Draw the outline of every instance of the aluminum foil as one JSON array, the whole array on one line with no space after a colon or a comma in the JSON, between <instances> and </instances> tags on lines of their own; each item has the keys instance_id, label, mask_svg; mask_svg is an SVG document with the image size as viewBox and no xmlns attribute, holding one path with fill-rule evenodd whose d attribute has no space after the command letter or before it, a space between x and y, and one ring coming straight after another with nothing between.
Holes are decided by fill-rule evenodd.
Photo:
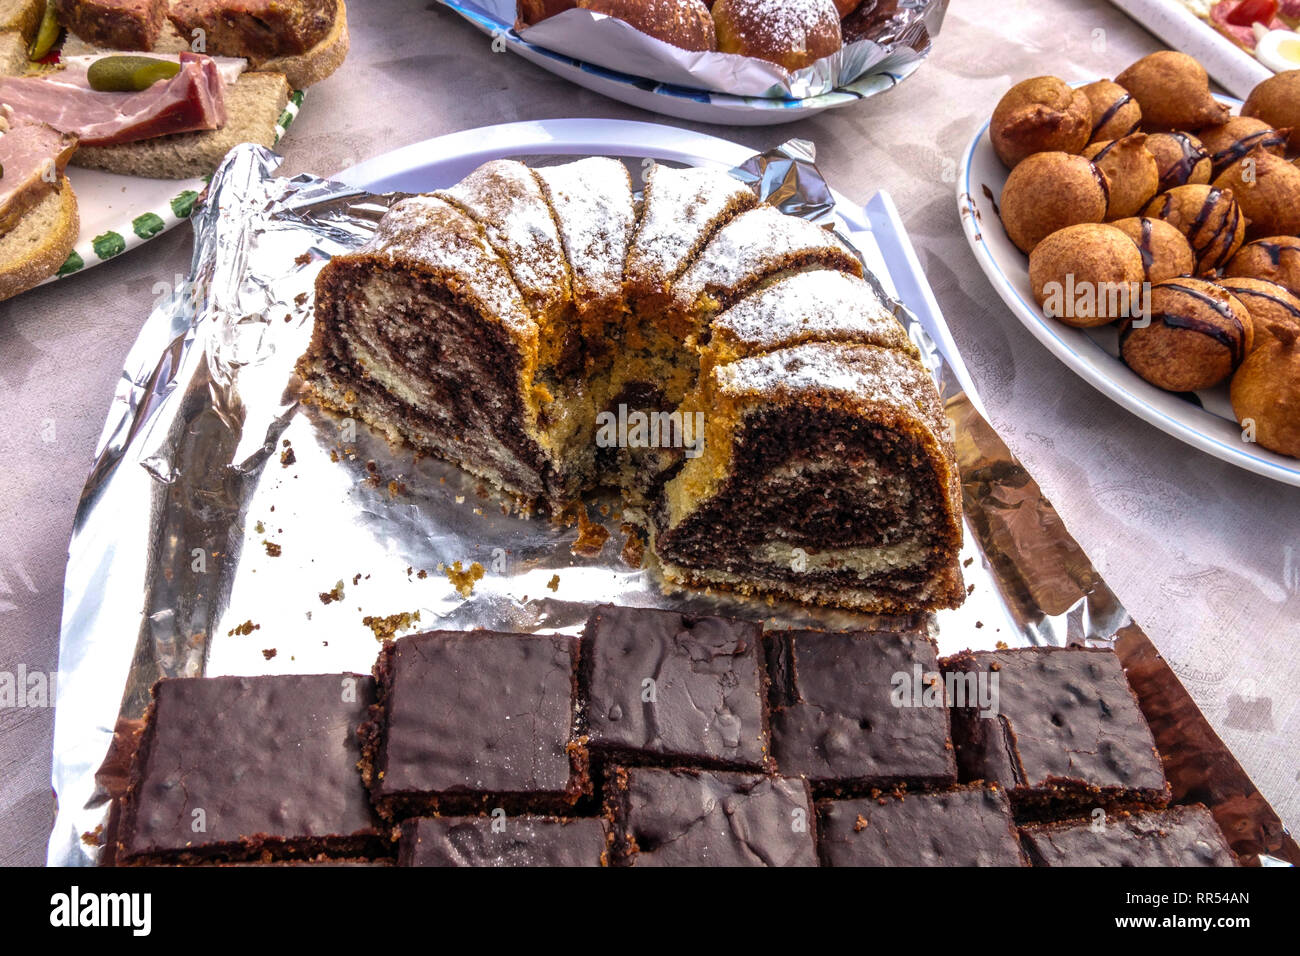
<instances>
[{"instance_id":1,"label":"aluminum foil","mask_svg":"<svg viewBox=\"0 0 1300 956\"><path fill-rule=\"evenodd\" d=\"M873 20L864 37L845 43L841 50L793 73L778 65L755 58L715 52L689 52L651 37L621 20L585 9L569 9L532 26L516 25L519 37L536 46L616 71L669 84L742 96L801 99L824 94L871 74L906 72L927 55L941 27L949 0L863 0ZM516 0L442 0L454 6L504 24L516 23Z\"/></svg>"},{"instance_id":2,"label":"aluminum foil","mask_svg":"<svg viewBox=\"0 0 1300 956\"><path fill-rule=\"evenodd\" d=\"M393 448L365 427L300 402L293 370L311 335L313 278L331 256L361 244L395 198L312 177L275 178L278 156L249 144L231 152L194 212L195 251L190 279L153 310L130 352L76 516L65 585L53 768L59 810L48 853L54 865L99 862L114 799L123 789L132 728L138 727L153 681L165 676L370 671L382 636L438 627L578 632L594 604L609 602L728 614L785 626L840 628L886 623L859 613L709 592L665 592L655 568L642 564L614 496L591 501L581 526L522 516L477 480L445 462ZM1238 851L1300 861L1300 853L1171 672L1063 527L1050 504L979 413L961 381L959 359L937 347L904 304L892 304L934 372L954 426L962 474L967 531L962 562L969 594L964 606L928 618L941 651L1039 644L1113 644L1129 666L1177 793L1210 801ZM861 253L882 292L894 287L877 248L835 216L833 196L814 165L811 144L793 141L732 171L785 211L836 227Z\"/></svg>"}]
</instances>

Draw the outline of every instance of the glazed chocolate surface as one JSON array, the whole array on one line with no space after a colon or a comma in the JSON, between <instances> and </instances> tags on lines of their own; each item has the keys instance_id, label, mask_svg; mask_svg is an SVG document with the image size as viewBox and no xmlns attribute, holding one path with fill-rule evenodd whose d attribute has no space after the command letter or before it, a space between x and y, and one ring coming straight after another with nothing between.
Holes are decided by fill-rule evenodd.
<instances>
[{"instance_id":1,"label":"glazed chocolate surface","mask_svg":"<svg viewBox=\"0 0 1300 956\"><path fill-rule=\"evenodd\" d=\"M1021 832L1026 850L1035 866L1115 866L1148 867L1154 866L1209 867L1236 866L1236 861L1211 813L1203 806L1177 806L1163 811L1136 813L1094 824L1090 821L1026 826Z\"/></svg>"},{"instance_id":2,"label":"glazed chocolate surface","mask_svg":"<svg viewBox=\"0 0 1300 956\"><path fill-rule=\"evenodd\" d=\"M980 717L971 703L953 710L953 736L961 779L997 782L1010 790L1012 799L1032 791L1050 791L1086 801L1093 798L1110 805L1115 801L1139 803L1167 801L1168 792L1160 757L1117 656L1108 649L1038 647L1029 649L968 653L944 660L944 670L973 676L981 673L997 679L996 716Z\"/></svg>"},{"instance_id":3,"label":"glazed chocolate surface","mask_svg":"<svg viewBox=\"0 0 1300 956\"><path fill-rule=\"evenodd\" d=\"M615 769L608 782L607 810L616 831L616 841L633 866L816 866L815 819L807 783L795 778L720 772L647 768Z\"/></svg>"},{"instance_id":4,"label":"glazed chocolate surface","mask_svg":"<svg viewBox=\"0 0 1300 956\"><path fill-rule=\"evenodd\" d=\"M802 630L770 632L766 638L771 685L770 700L774 760L780 773L807 777L815 788L865 788L902 780L914 785L943 785L957 782L948 715L935 647L921 629L832 633Z\"/></svg>"},{"instance_id":5,"label":"glazed chocolate surface","mask_svg":"<svg viewBox=\"0 0 1300 956\"><path fill-rule=\"evenodd\" d=\"M1007 798L1003 790L978 786L941 792L894 795L851 800L832 800L819 803L819 839L823 863L829 866L1026 866Z\"/></svg>"},{"instance_id":6,"label":"glazed chocolate surface","mask_svg":"<svg viewBox=\"0 0 1300 956\"><path fill-rule=\"evenodd\" d=\"M577 639L565 636L541 636L483 631L463 632L435 631L403 638L386 647L378 665L380 706L378 721L369 730L368 756L373 769L372 792L382 814L395 804L384 802L394 797L411 802L409 807L484 804L490 809L496 801L535 801L538 807L575 800L585 781L569 755L576 708Z\"/></svg>"},{"instance_id":7,"label":"glazed chocolate surface","mask_svg":"<svg viewBox=\"0 0 1300 956\"><path fill-rule=\"evenodd\" d=\"M424 817L406 821L402 827L398 855L398 865L417 867L587 867L600 866L607 849L605 820L597 818L565 819L537 816L521 816L496 819L490 816L468 817Z\"/></svg>"},{"instance_id":8,"label":"glazed chocolate surface","mask_svg":"<svg viewBox=\"0 0 1300 956\"><path fill-rule=\"evenodd\" d=\"M119 837L122 857L167 858L182 855L238 859L256 855L263 847L277 854L305 855L328 851L363 852L378 831L357 766L360 750L355 731L375 697L372 679L361 674L163 679L154 687L154 701L136 759Z\"/></svg>"},{"instance_id":9,"label":"glazed chocolate surface","mask_svg":"<svg viewBox=\"0 0 1300 956\"><path fill-rule=\"evenodd\" d=\"M741 769L763 769L769 748L761 625L716 617L691 617L668 611L602 606L593 611L582 640L582 665L586 695L586 729L592 750L632 758Z\"/></svg>"}]
</instances>

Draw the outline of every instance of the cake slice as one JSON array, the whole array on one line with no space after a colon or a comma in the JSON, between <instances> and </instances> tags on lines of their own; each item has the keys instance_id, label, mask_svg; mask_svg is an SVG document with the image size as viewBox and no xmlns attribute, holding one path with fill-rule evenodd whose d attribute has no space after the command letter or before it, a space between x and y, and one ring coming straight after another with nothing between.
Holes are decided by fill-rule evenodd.
<instances>
[{"instance_id":1,"label":"cake slice","mask_svg":"<svg viewBox=\"0 0 1300 956\"><path fill-rule=\"evenodd\" d=\"M488 244L477 224L454 206L433 196L417 196L397 202L382 219L373 238L354 252L336 257L321 270L316 281L315 324L311 345L297 366L321 406L364 420L396 440L435 452L524 499L537 500L558 488L553 445L548 445L541 409L552 400L550 392L537 381L538 327L507 266Z\"/></svg>"},{"instance_id":2,"label":"cake slice","mask_svg":"<svg viewBox=\"0 0 1300 956\"><path fill-rule=\"evenodd\" d=\"M864 345L809 343L717 366L692 401L707 414L704 446L667 484L649 522L653 548L668 580L692 586L724 586L747 594L766 593L887 614L957 606L964 596L957 559L962 539L959 480L949 424L928 373L905 352Z\"/></svg>"},{"instance_id":3,"label":"cake slice","mask_svg":"<svg viewBox=\"0 0 1300 956\"><path fill-rule=\"evenodd\" d=\"M707 344L701 349L700 380L706 382L715 366L727 364L741 358L811 342L836 342L871 345L903 351L916 358L920 355L896 317L867 281L851 273L828 269L816 269L781 276L761 286L713 319Z\"/></svg>"},{"instance_id":4,"label":"cake slice","mask_svg":"<svg viewBox=\"0 0 1300 956\"><path fill-rule=\"evenodd\" d=\"M713 316L725 309L766 279L788 272L815 267L842 271L860 277L863 269L858 258L830 232L806 220L784 214L773 206L763 205L738 215L719 230L701 253L673 285L670 304L656 324L662 325L675 339L690 345L699 344Z\"/></svg>"},{"instance_id":5,"label":"cake slice","mask_svg":"<svg viewBox=\"0 0 1300 956\"><path fill-rule=\"evenodd\" d=\"M490 816L424 817L409 820L402 824L397 863L404 867L596 867L607 864L607 823L601 818L563 818L534 815L508 817Z\"/></svg>"},{"instance_id":6,"label":"cake slice","mask_svg":"<svg viewBox=\"0 0 1300 956\"><path fill-rule=\"evenodd\" d=\"M756 196L750 188L722 170L699 167L682 169L656 164L647 170L642 212L627 259L626 275L629 297L638 311L653 312L667 305L671 285L693 261L719 227L757 204Z\"/></svg>"},{"instance_id":7,"label":"cake slice","mask_svg":"<svg viewBox=\"0 0 1300 956\"><path fill-rule=\"evenodd\" d=\"M584 344L588 352L603 356L611 334L624 317L627 308L624 287L624 267L636 221L637 209L627 168L615 158L593 157L562 165L539 168L534 171L554 215L571 276L574 305L582 321Z\"/></svg>"}]
</instances>

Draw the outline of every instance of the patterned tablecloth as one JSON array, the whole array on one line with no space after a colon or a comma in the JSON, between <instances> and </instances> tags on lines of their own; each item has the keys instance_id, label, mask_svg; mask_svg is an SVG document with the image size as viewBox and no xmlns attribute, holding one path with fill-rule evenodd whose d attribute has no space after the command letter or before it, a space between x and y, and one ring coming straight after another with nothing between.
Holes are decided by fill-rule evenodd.
<instances>
[{"instance_id":1,"label":"patterned tablecloth","mask_svg":"<svg viewBox=\"0 0 1300 956\"><path fill-rule=\"evenodd\" d=\"M1300 490L1265 480L1201 454L1131 416L1073 375L1026 332L989 287L963 237L953 193L960 151L1012 81L1049 72L1071 81L1112 75L1161 44L1116 8L1083 0L954 0L932 57L907 83L882 96L783 128L706 128L758 149L797 135L817 142L820 168L841 192L860 201L882 186L892 193L996 428L1045 489L1066 523L1294 833L1300 821ZM0 304L0 461L0 676L55 672L64 561L74 508L127 349L156 297L188 269L190 238L183 227L88 273ZM449 11L420 0L367 0L350 11L354 48L342 71L319 86L282 145L286 172L331 172L386 150L443 133L491 123L569 116L658 119L570 85L503 52ZM47 707L0 707L0 863L41 863L52 817L49 777L52 713Z\"/></svg>"}]
</instances>

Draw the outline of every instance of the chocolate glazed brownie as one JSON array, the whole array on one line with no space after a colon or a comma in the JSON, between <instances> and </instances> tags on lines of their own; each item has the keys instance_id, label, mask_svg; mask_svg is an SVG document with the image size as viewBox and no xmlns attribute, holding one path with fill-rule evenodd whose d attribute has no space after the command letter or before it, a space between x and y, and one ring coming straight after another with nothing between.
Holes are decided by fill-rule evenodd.
<instances>
[{"instance_id":1,"label":"chocolate glazed brownie","mask_svg":"<svg viewBox=\"0 0 1300 956\"><path fill-rule=\"evenodd\" d=\"M1110 649L1037 647L1017 650L964 653L943 660L943 670L957 674L966 688L967 704L953 708L953 736L961 780L996 782L1006 788L1019 819L1038 819L1065 814L1085 814L1098 806L1108 811L1165 806L1171 798L1160 757L1117 656ZM996 682L996 712L983 716L972 702L973 681Z\"/></svg>"},{"instance_id":2,"label":"chocolate glazed brownie","mask_svg":"<svg viewBox=\"0 0 1300 956\"><path fill-rule=\"evenodd\" d=\"M717 617L694 617L667 611L609 606L598 607L590 617L582 641L582 682L586 696L584 728L593 754L608 758L648 763L761 771L768 766L770 745L761 625Z\"/></svg>"},{"instance_id":3,"label":"chocolate glazed brownie","mask_svg":"<svg viewBox=\"0 0 1300 956\"><path fill-rule=\"evenodd\" d=\"M361 752L354 731L374 699L374 684L368 675L334 675L165 679L156 683L124 800L118 840L117 861L144 864L385 856L389 851L388 839L381 834L356 767Z\"/></svg>"},{"instance_id":4,"label":"chocolate glazed brownie","mask_svg":"<svg viewBox=\"0 0 1300 956\"><path fill-rule=\"evenodd\" d=\"M949 730L949 716L934 644L918 626L903 630L832 633L806 630L770 631L765 639L771 684L770 701L774 758L779 772L806 777L819 794L864 794L872 788L945 786L955 784L957 776Z\"/></svg>"},{"instance_id":5,"label":"chocolate glazed brownie","mask_svg":"<svg viewBox=\"0 0 1300 956\"><path fill-rule=\"evenodd\" d=\"M598 818L559 818L528 815L504 818L489 816L457 817L424 817L408 820L402 825L397 865L408 867L594 867L608 864L607 828L605 821Z\"/></svg>"},{"instance_id":6,"label":"chocolate glazed brownie","mask_svg":"<svg viewBox=\"0 0 1300 956\"><path fill-rule=\"evenodd\" d=\"M590 791L585 740L576 736L578 644L576 638L478 631L466 632L433 631L386 643L374 668L379 698L358 733L363 741L361 772L378 813L387 820L437 813L477 813L501 808L510 813L563 813Z\"/></svg>"},{"instance_id":7,"label":"chocolate glazed brownie","mask_svg":"<svg viewBox=\"0 0 1300 956\"><path fill-rule=\"evenodd\" d=\"M930 793L892 793L873 798L819 802L819 845L825 866L1026 866L1007 797L1002 788L977 786Z\"/></svg>"},{"instance_id":8,"label":"chocolate glazed brownie","mask_svg":"<svg viewBox=\"0 0 1300 956\"><path fill-rule=\"evenodd\" d=\"M1031 825L1020 829L1024 844L1034 866L1163 866L1224 867L1237 866L1237 861L1209 810L1200 805L1171 807L1167 810L1129 813L1107 817L1104 822L1082 821Z\"/></svg>"}]
</instances>

